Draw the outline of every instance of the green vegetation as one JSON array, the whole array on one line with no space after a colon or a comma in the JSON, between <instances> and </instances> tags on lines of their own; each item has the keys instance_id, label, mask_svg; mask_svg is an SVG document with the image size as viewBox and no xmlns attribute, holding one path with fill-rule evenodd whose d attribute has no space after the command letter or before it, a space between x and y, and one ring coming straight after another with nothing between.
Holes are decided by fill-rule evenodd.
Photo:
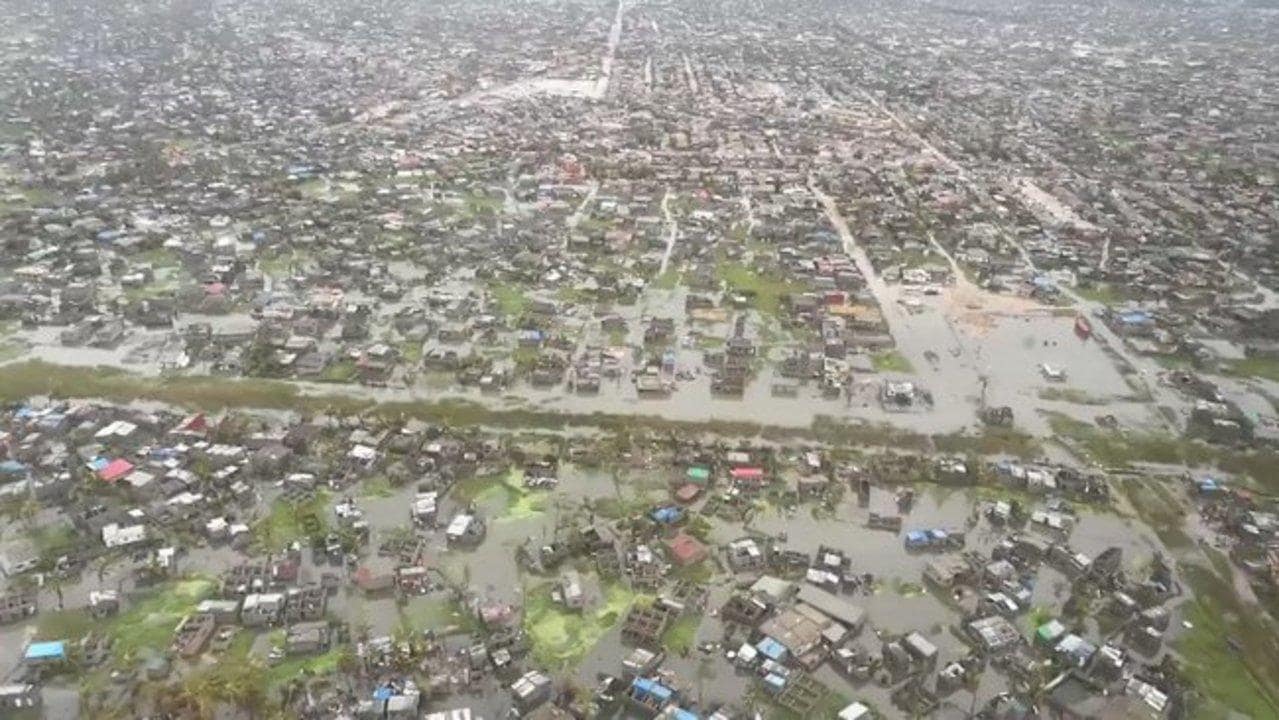
<instances>
[{"instance_id":1,"label":"green vegetation","mask_svg":"<svg viewBox=\"0 0 1279 720\"><path fill-rule=\"evenodd\" d=\"M1083 405L1107 405L1107 399L1094 396L1081 389L1054 386L1040 389L1037 396L1042 400L1064 402Z\"/></svg>"},{"instance_id":2,"label":"green vegetation","mask_svg":"<svg viewBox=\"0 0 1279 720\"><path fill-rule=\"evenodd\" d=\"M1243 451L1210 445L1200 441L1159 433L1117 432L1103 429L1058 413L1048 413L1050 427L1057 436L1085 452L1096 462L1113 467L1124 467L1139 462L1158 463L1192 467L1214 467L1225 472L1250 477L1263 488L1275 488L1277 481L1272 470L1279 462L1279 454L1272 450Z\"/></svg>"},{"instance_id":3,"label":"green vegetation","mask_svg":"<svg viewBox=\"0 0 1279 720\"><path fill-rule=\"evenodd\" d=\"M206 578L191 578L160 586L143 599L132 604L109 624L106 633L113 641L113 651L118 658L136 658L140 652L148 650L160 651L168 647L172 640L175 628L182 619L194 611L199 602L211 596L215 587L214 581Z\"/></svg>"},{"instance_id":4,"label":"green vegetation","mask_svg":"<svg viewBox=\"0 0 1279 720\"><path fill-rule=\"evenodd\" d=\"M1222 368L1225 373L1235 376L1258 378L1279 382L1279 358L1256 356L1230 361L1224 364Z\"/></svg>"},{"instance_id":5,"label":"green vegetation","mask_svg":"<svg viewBox=\"0 0 1279 720\"><path fill-rule=\"evenodd\" d=\"M451 491L452 498L460 503L474 503L485 508L492 518L499 520L515 520L532 518L546 510L547 494L533 491L523 485L523 471L513 468L503 473L479 476L458 482Z\"/></svg>"},{"instance_id":6,"label":"green vegetation","mask_svg":"<svg viewBox=\"0 0 1279 720\"><path fill-rule=\"evenodd\" d=\"M581 612L569 611L552 600L547 585L526 592L524 626L530 640L533 655L542 666L554 669L570 667L580 661L606 633L618 624L634 602L646 600L623 585L612 584L604 586L604 602L598 607Z\"/></svg>"},{"instance_id":7,"label":"green vegetation","mask_svg":"<svg viewBox=\"0 0 1279 720\"><path fill-rule=\"evenodd\" d=\"M180 266L180 260L174 251L164 247L156 247L144 251L138 254L137 259L144 263L150 264L154 269L165 268L174 268Z\"/></svg>"},{"instance_id":8,"label":"green vegetation","mask_svg":"<svg viewBox=\"0 0 1279 720\"><path fill-rule=\"evenodd\" d=\"M503 283L495 283L489 286L489 291L498 305L499 311L508 318L517 318L522 315L529 301L522 288L515 285Z\"/></svg>"},{"instance_id":9,"label":"green vegetation","mask_svg":"<svg viewBox=\"0 0 1279 720\"><path fill-rule=\"evenodd\" d=\"M669 652L682 656L687 656L692 650L696 643L696 634L701 622L701 615L685 614L673 622L666 630L662 637L662 644Z\"/></svg>"},{"instance_id":10,"label":"green vegetation","mask_svg":"<svg viewBox=\"0 0 1279 720\"><path fill-rule=\"evenodd\" d=\"M1097 283L1086 287L1078 287L1074 290L1079 296L1087 300L1104 304L1110 306L1119 305L1134 299L1134 295L1121 286L1117 286L1109 283Z\"/></svg>"},{"instance_id":11,"label":"green vegetation","mask_svg":"<svg viewBox=\"0 0 1279 720\"><path fill-rule=\"evenodd\" d=\"M305 394L295 383L260 378L234 379L210 376L144 377L111 367L71 367L34 360L0 366L0 402L15 402L43 394L54 398L91 398L121 402L148 400L209 412L240 408L287 410L307 415L322 414L400 420L411 418L431 423L529 429L593 428L601 431L631 434L644 431L681 434L713 434L735 437L757 437L773 441L807 440L843 445L868 445L919 451L1005 453L1029 458L1040 450L1034 438L1006 429L988 429L978 434L925 435L884 424L846 423L819 414L807 428L770 425L744 420L678 421L655 416L596 412L565 412L528 408L493 408L463 400L415 400L378 402L340 394ZM1277 454L1267 453L1222 457L1221 469L1230 472L1262 472Z\"/></svg>"},{"instance_id":12,"label":"green vegetation","mask_svg":"<svg viewBox=\"0 0 1279 720\"><path fill-rule=\"evenodd\" d=\"M456 602L448 598L436 597L413 597L400 610L401 626L407 629L417 631L429 629L439 634L467 634L475 631L478 627L478 621L472 613L466 611Z\"/></svg>"},{"instance_id":13,"label":"green vegetation","mask_svg":"<svg viewBox=\"0 0 1279 720\"><path fill-rule=\"evenodd\" d=\"M1117 480L1118 485L1141 520L1153 530L1163 543L1171 549L1186 548L1193 546L1193 541L1184 529L1185 511L1181 503L1165 485L1156 480L1148 479L1128 478Z\"/></svg>"},{"instance_id":14,"label":"green vegetation","mask_svg":"<svg viewBox=\"0 0 1279 720\"><path fill-rule=\"evenodd\" d=\"M725 262L717 266L717 277L728 286L728 291L752 298L756 308L763 316L776 315L779 311L782 299L789 294L801 291L800 287L783 279L770 274L763 274L742 264Z\"/></svg>"},{"instance_id":15,"label":"green vegetation","mask_svg":"<svg viewBox=\"0 0 1279 720\"><path fill-rule=\"evenodd\" d=\"M875 370L880 372L913 373L914 369L910 361L906 358L897 350L890 350L877 353L872 356L872 362Z\"/></svg>"},{"instance_id":16,"label":"green vegetation","mask_svg":"<svg viewBox=\"0 0 1279 720\"><path fill-rule=\"evenodd\" d=\"M100 632L113 642L113 651L116 658L127 661L137 658L141 653L151 651L164 651L172 642L174 631L181 620L194 611L199 602L211 596L215 586L213 581L205 578L192 578L164 584L152 589L130 605L119 615L104 622L91 617L85 609L50 611L41 613L37 625L38 639L75 641L92 632Z\"/></svg>"},{"instance_id":17,"label":"green vegetation","mask_svg":"<svg viewBox=\"0 0 1279 720\"><path fill-rule=\"evenodd\" d=\"M682 273L672 269L668 269L663 273L654 278L650 283L650 287L654 289L665 290L671 290L679 286L682 282Z\"/></svg>"},{"instance_id":18,"label":"green vegetation","mask_svg":"<svg viewBox=\"0 0 1279 720\"><path fill-rule=\"evenodd\" d=\"M325 368L317 379L321 382L344 383L350 382L354 380L357 374L357 368L354 360L347 359L344 359L331 363Z\"/></svg>"},{"instance_id":19,"label":"green vegetation","mask_svg":"<svg viewBox=\"0 0 1279 720\"><path fill-rule=\"evenodd\" d=\"M1185 618L1193 625L1176 640L1176 648L1182 657L1185 675L1206 699L1203 707L1192 708L1191 717L1225 717L1227 708L1248 717L1279 717L1279 648L1272 640L1279 632L1275 620L1255 606L1239 598L1232 581L1200 565L1188 564L1182 566L1182 576L1195 594L1186 607Z\"/></svg>"},{"instance_id":20,"label":"green vegetation","mask_svg":"<svg viewBox=\"0 0 1279 720\"><path fill-rule=\"evenodd\" d=\"M462 216L472 219L497 215L502 211L504 204L503 199L481 192L473 192L463 199Z\"/></svg>"},{"instance_id":21,"label":"green vegetation","mask_svg":"<svg viewBox=\"0 0 1279 720\"><path fill-rule=\"evenodd\" d=\"M386 498L394 495L395 491L389 479L382 475L378 475L365 480L361 485L360 492L360 496L366 498Z\"/></svg>"},{"instance_id":22,"label":"green vegetation","mask_svg":"<svg viewBox=\"0 0 1279 720\"><path fill-rule=\"evenodd\" d=\"M962 432L946 435L931 436L932 446L936 451L954 455L1007 455L1025 459L1033 458L1042 455L1043 449L1039 441L1034 437L1011 428L1001 427L983 427L972 435Z\"/></svg>"},{"instance_id":23,"label":"green vegetation","mask_svg":"<svg viewBox=\"0 0 1279 720\"><path fill-rule=\"evenodd\" d=\"M291 657L272 667L266 669L262 676L268 689L275 689L295 679L330 675L336 673L340 667L350 661L352 651L348 646L341 646L319 655Z\"/></svg>"},{"instance_id":24,"label":"green vegetation","mask_svg":"<svg viewBox=\"0 0 1279 720\"><path fill-rule=\"evenodd\" d=\"M282 252L278 252L268 257L264 257L259 260L259 269L263 274L276 277L286 276L308 263L310 258L309 254L304 251L294 249Z\"/></svg>"},{"instance_id":25,"label":"green vegetation","mask_svg":"<svg viewBox=\"0 0 1279 720\"><path fill-rule=\"evenodd\" d=\"M268 549L277 549L295 542L301 542L325 532L329 498L328 493L318 492L310 500L295 505L284 500L277 500L272 506L269 514L253 526L252 530L254 541L258 546Z\"/></svg>"}]
</instances>

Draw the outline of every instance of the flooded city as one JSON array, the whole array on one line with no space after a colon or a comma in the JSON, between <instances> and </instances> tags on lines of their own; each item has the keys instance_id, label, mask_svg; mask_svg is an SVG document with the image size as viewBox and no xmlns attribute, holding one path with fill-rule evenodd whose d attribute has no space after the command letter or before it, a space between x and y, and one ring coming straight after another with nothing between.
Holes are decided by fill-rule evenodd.
<instances>
[{"instance_id":1,"label":"flooded city","mask_svg":"<svg viewBox=\"0 0 1279 720\"><path fill-rule=\"evenodd\" d=\"M214 0L210 2L8 0L0 31L0 718L203 720L873 720L1177 720L1279 717L1279 237L1278 14L1264 2L929 3L744 0L379 0Z\"/></svg>"}]
</instances>

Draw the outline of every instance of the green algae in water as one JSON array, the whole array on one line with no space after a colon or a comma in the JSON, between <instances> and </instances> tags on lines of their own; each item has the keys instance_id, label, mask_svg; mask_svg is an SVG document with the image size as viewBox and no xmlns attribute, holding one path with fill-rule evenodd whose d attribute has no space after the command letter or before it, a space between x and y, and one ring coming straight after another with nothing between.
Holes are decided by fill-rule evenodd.
<instances>
[{"instance_id":1,"label":"green algae in water","mask_svg":"<svg viewBox=\"0 0 1279 720\"><path fill-rule=\"evenodd\" d=\"M549 586L542 586L529 593L525 611L525 629L531 641L534 657L547 667L558 668L568 667L580 661L602 637L619 623L632 604L643 597L623 585L614 584L604 587L604 600L599 606L580 612L569 611L551 600Z\"/></svg>"}]
</instances>

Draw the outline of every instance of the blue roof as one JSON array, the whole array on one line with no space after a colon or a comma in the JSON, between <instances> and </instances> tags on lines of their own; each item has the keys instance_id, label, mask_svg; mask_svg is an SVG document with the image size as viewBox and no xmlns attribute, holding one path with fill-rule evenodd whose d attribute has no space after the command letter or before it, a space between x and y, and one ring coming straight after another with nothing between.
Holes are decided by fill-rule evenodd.
<instances>
[{"instance_id":1,"label":"blue roof","mask_svg":"<svg viewBox=\"0 0 1279 720\"><path fill-rule=\"evenodd\" d=\"M672 523L677 521L681 518L683 513L680 508L673 506L667 506L655 509L651 514L651 517L658 522L667 523Z\"/></svg>"},{"instance_id":2,"label":"blue roof","mask_svg":"<svg viewBox=\"0 0 1279 720\"><path fill-rule=\"evenodd\" d=\"M771 673L763 678L763 682L768 685L769 685L778 690L780 690L784 688L786 684L786 679L777 674Z\"/></svg>"},{"instance_id":3,"label":"blue roof","mask_svg":"<svg viewBox=\"0 0 1279 720\"><path fill-rule=\"evenodd\" d=\"M26 472L27 466L16 460L6 460L0 463L0 473L12 475L22 474Z\"/></svg>"},{"instance_id":4,"label":"blue roof","mask_svg":"<svg viewBox=\"0 0 1279 720\"><path fill-rule=\"evenodd\" d=\"M58 659L65 658L65 645L64 641L45 641L43 642L34 642L29 645L25 651L24 658L28 660L39 660Z\"/></svg>"},{"instance_id":5,"label":"blue roof","mask_svg":"<svg viewBox=\"0 0 1279 720\"><path fill-rule=\"evenodd\" d=\"M384 701L394 697L395 693L390 687L385 685L376 689L373 695L373 699L379 701Z\"/></svg>"},{"instance_id":6,"label":"blue roof","mask_svg":"<svg viewBox=\"0 0 1279 720\"><path fill-rule=\"evenodd\" d=\"M674 695L674 691L655 680L650 678L636 678L633 682L632 688L639 694L647 696L651 696L661 701L668 701Z\"/></svg>"},{"instance_id":7,"label":"blue roof","mask_svg":"<svg viewBox=\"0 0 1279 720\"><path fill-rule=\"evenodd\" d=\"M693 712L682 708L676 708L670 715L676 720L700 720L700 716Z\"/></svg>"},{"instance_id":8,"label":"blue roof","mask_svg":"<svg viewBox=\"0 0 1279 720\"><path fill-rule=\"evenodd\" d=\"M906 532L906 539L908 543L927 542L929 541L929 534L925 531L915 530Z\"/></svg>"},{"instance_id":9,"label":"blue roof","mask_svg":"<svg viewBox=\"0 0 1279 720\"><path fill-rule=\"evenodd\" d=\"M1118 317L1119 321L1128 324L1144 324L1152 321L1152 317L1148 312L1137 310L1121 313Z\"/></svg>"},{"instance_id":10,"label":"blue roof","mask_svg":"<svg viewBox=\"0 0 1279 720\"><path fill-rule=\"evenodd\" d=\"M773 660L780 660L786 657L787 649L778 641L771 637L767 636L757 643L756 648L766 657Z\"/></svg>"}]
</instances>

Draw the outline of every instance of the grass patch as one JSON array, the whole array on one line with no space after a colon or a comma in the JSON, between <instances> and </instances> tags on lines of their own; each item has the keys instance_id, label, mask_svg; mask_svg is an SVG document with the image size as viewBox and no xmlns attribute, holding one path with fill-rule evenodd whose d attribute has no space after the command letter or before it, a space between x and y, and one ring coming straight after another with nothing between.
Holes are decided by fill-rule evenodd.
<instances>
[{"instance_id":1,"label":"grass patch","mask_svg":"<svg viewBox=\"0 0 1279 720\"><path fill-rule=\"evenodd\" d=\"M1110 306L1122 304L1137 298L1123 287L1107 283L1096 283L1086 287L1075 287L1075 293L1086 300Z\"/></svg>"},{"instance_id":2,"label":"grass patch","mask_svg":"<svg viewBox=\"0 0 1279 720\"><path fill-rule=\"evenodd\" d=\"M1262 488L1272 492L1279 484L1272 469L1279 463L1279 453L1269 449L1244 451L1214 446L1199 441L1157 433L1140 433L1108 431L1058 413L1047 413L1051 429L1059 437L1070 441L1090 455L1096 462L1113 467L1124 467L1139 462L1158 463L1190 467L1214 467L1228 473L1250 477Z\"/></svg>"},{"instance_id":3,"label":"grass patch","mask_svg":"<svg viewBox=\"0 0 1279 720\"><path fill-rule=\"evenodd\" d=\"M211 596L215 588L215 581L205 578L192 578L168 584L151 592L139 601L135 602L109 624L107 634L114 642L113 651L117 658L132 659L145 650L162 651L168 647L172 640L175 628L182 619L194 611L199 602Z\"/></svg>"},{"instance_id":4,"label":"grass patch","mask_svg":"<svg viewBox=\"0 0 1279 720\"><path fill-rule=\"evenodd\" d=\"M663 645L669 652L683 656L687 656L695 646L697 632L701 622L701 615L686 614L680 617L667 628L661 639Z\"/></svg>"},{"instance_id":5,"label":"grass patch","mask_svg":"<svg viewBox=\"0 0 1279 720\"><path fill-rule=\"evenodd\" d=\"M933 446L937 452L964 455L991 455L1012 456L1024 459L1034 458L1043 454L1043 448L1039 441L1034 437L1011 428L986 426L974 434L960 433L932 436Z\"/></svg>"},{"instance_id":6,"label":"grass patch","mask_svg":"<svg viewBox=\"0 0 1279 720\"><path fill-rule=\"evenodd\" d=\"M303 542L315 535L323 534L327 527L328 493L318 492L310 500L295 505L284 500L277 500L272 506L269 514L253 526L252 531L255 544L265 549L278 549L295 542Z\"/></svg>"},{"instance_id":7,"label":"grass patch","mask_svg":"<svg viewBox=\"0 0 1279 720\"><path fill-rule=\"evenodd\" d=\"M304 656L288 658L273 667L267 668L263 675L265 683L269 689L275 689L295 679L299 679L330 675L336 673L349 657L351 652L350 648L344 646L332 649L320 655Z\"/></svg>"},{"instance_id":8,"label":"grass patch","mask_svg":"<svg viewBox=\"0 0 1279 720\"><path fill-rule=\"evenodd\" d=\"M37 625L37 638L44 640L63 640L74 641L83 637L93 630L99 629L100 623L82 609L45 612L40 613Z\"/></svg>"},{"instance_id":9,"label":"grass patch","mask_svg":"<svg viewBox=\"0 0 1279 720\"><path fill-rule=\"evenodd\" d=\"M914 369L910 361L899 352L895 350L890 350L874 354L871 359L874 369L879 372L913 373Z\"/></svg>"},{"instance_id":10,"label":"grass patch","mask_svg":"<svg viewBox=\"0 0 1279 720\"><path fill-rule=\"evenodd\" d=\"M517 318L522 315L529 302L528 298L523 289L515 285L504 283L495 283L489 286L489 291L497 305L500 312L508 318Z\"/></svg>"},{"instance_id":11,"label":"grass patch","mask_svg":"<svg viewBox=\"0 0 1279 720\"><path fill-rule=\"evenodd\" d=\"M402 358L409 366L415 366L420 363L423 357L423 345L422 341L406 341L399 344L399 350Z\"/></svg>"},{"instance_id":12,"label":"grass patch","mask_svg":"<svg viewBox=\"0 0 1279 720\"><path fill-rule=\"evenodd\" d=\"M650 283L650 288L661 290L672 290L677 287L682 283L682 273L669 269L654 278Z\"/></svg>"},{"instance_id":13,"label":"grass patch","mask_svg":"<svg viewBox=\"0 0 1279 720\"><path fill-rule=\"evenodd\" d=\"M329 364L320 374L317 379L319 382L342 383L347 383L353 381L356 377L358 372L355 360L343 359Z\"/></svg>"},{"instance_id":14,"label":"grass patch","mask_svg":"<svg viewBox=\"0 0 1279 720\"><path fill-rule=\"evenodd\" d=\"M1263 357L1248 357L1240 359L1232 360L1222 363L1222 370L1227 374L1241 377L1260 378L1279 382L1279 358Z\"/></svg>"},{"instance_id":15,"label":"grass patch","mask_svg":"<svg viewBox=\"0 0 1279 720\"><path fill-rule=\"evenodd\" d=\"M1182 576L1194 591L1194 599L1186 605L1185 619L1194 625L1176 641L1175 646L1182 659L1186 677L1210 704L1228 708L1249 717L1279 717L1279 647L1273 640L1279 633L1274 619L1238 597L1231 581L1198 564L1182 567ZM1210 714L1208 708L1192 709L1191 717L1201 717Z\"/></svg>"},{"instance_id":16,"label":"grass patch","mask_svg":"<svg viewBox=\"0 0 1279 720\"><path fill-rule=\"evenodd\" d=\"M532 518L546 510L547 494L533 491L523 485L523 472L512 467L506 472L475 477L456 483L451 492L452 499L465 504L474 503L496 520L515 520Z\"/></svg>"},{"instance_id":17,"label":"grass patch","mask_svg":"<svg viewBox=\"0 0 1279 720\"><path fill-rule=\"evenodd\" d=\"M1109 404L1106 399L1091 395L1085 391L1077 388L1049 387L1039 390L1037 394L1039 399L1047 401L1065 402L1074 404L1099 406Z\"/></svg>"},{"instance_id":18,"label":"grass patch","mask_svg":"<svg viewBox=\"0 0 1279 720\"><path fill-rule=\"evenodd\" d=\"M716 270L717 277L725 284L730 292L752 298L755 307L762 315L776 315L779 311L782 299L787 295L801 290L801 286L771 274L761 273L740 263L726 263L719 264Z\"/></svg>"},{"instance_id":19,"label":"grass patch","mask_svg":"<svg viewBox=\"0 0 1279 720\"><path fill-rule=\"evenodd\" d=\"M1186 513L1183 506L1167 487L1157 481L1141 479L1130 478L1116 481L1141 520L1153 530L1163 543L1172 549L1193 547L1193 541L1184 528Z\"/></svg>"},{"instance_id":20,"label":"grass patch","mask_svg":"<svg viewBox=\"0 0 1279 720\"><path fill-rule=\"evenodd\" d=\"M360 496L367 498L386 498L394 495L395 491L390 482L385 476L377 475L364 481L361 486Z\"/></svg>"},{"instance_id":21,"label":"grass patch","mask_svg":"<svg viewBox=\"0 0 1279 720\"><path fill-rule=\"evenodd\" d=\"M401 625L409 629L417 631L430 629L439 634L470 634L478 628L478 621L472 613L467 612L456 602L448 598L440 597L415 597L410 599L401 610Z\"/></svg>"}]
</instances>

